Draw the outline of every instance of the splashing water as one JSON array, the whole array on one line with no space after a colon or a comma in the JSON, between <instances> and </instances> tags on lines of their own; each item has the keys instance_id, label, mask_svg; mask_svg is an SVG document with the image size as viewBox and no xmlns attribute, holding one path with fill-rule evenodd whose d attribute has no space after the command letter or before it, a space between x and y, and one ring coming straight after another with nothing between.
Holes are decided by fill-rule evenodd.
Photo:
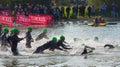
<instances>
[{"instance_id":1,"label":"splashing water","mask_svg":"<svg viewBox=\"0 0 120 67\"><path fill-rule=\"evenodd\" d=\"M74 64L76 64L76 66L80 66L84 67L89 66L93 67L98 66L107 67L108 65L111 66L117 66L120 62L119 63L116 61L120 60L119 58L118 60L120 54L119 51L120 53L119 47L116 48L111 50L107 49L106 50L103 46L106 44L113 44L115 47L115 45L120 46L120 28L120 24L116 25L112 25L104 27L92 27L85 25L83 25L71 24L71 21L69 25L65 24L66 25L58 27L46 28L48 29L48 33L47 34L50 39L45 39L43 38L42 40L33 42L32 44L32 48L28 49L25 46L25 40L21 41L18 46L19 53L26 56L20 56L16 57L12 56L12 54L10 48L9 49L7 52L4 52L0 51L0 56L1 54L0 61L0 66L2 66L4 65L3 60L5 61L9 61L12 62L9 60L16 58L18 62L17 62L18 64L16 65L30 66L42 66L42 65L54 67L52 66L58 66L75 67ZM66 40L73 49L72 49L67 52L59 51L60 50L55 50L55 52L52 52L48 50L45 51L45 54L32 54L35 49L39 46L45 43L50 40L53 36L56 36L59 40L59 38L62 34L63 35L66 37ZM80 56L81 52L83 51L84 45L90 46L95 48L95 50L92 55L89 56L88 59L84 59L83 56ZM41 33L42 29L40 28L41 29L37 29L33 30L32 35L32 36L34 39ZM24 37L25 35L26 30L21 30L19 37ZM94 40L94 37L98 37L98 40ZM113 55L115 54L116 56ZM6 58L8 59L5 59ZM113 59L110 59L111 58ZM106 62L107 61L109 62ZM116 62L118 63L115 63Z\"/></svg>"}]
</instances>

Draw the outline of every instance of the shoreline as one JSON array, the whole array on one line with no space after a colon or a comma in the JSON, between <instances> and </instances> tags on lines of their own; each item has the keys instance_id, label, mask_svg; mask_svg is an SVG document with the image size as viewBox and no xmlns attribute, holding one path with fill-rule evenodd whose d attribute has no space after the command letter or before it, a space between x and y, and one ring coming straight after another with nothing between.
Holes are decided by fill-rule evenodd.
<instances>
[{"instance_id":1,"label":"shoreline","mask_svg":"<svg viewBox=\"0 0 120 67\"><path fill-rule=\"evenodd\" d=\"M32 26L35 28L38 28L51 27L54 25L56 25L62 22L66 22L65 23L70 21L74 22L78 22L77 21L81 23L83 23L85 21L90 22L94 20L96 18L81 18L77 19L62 19L58 21L53 21L53 25L29 25ZM28 26L20 24L15 24L11 26L7 25L2 26L4 27L15 28L13 27L23 28L23 29L27 27L28 27ZM107 21L118 23L120 22L114 22L116 21L120 21L120 18L115 18L105 17L104 19Z\"/></svg>"},{"instance_id":2,"label":"shoreline","mask_svg":"<svg viewBox=\"0 0 120 67\"><path fill-rule=\"evenodd\" d=\"M81 18L77 19L62 19L58 21L54 21L56 22L67 21L92 21L96 18ZM120 21L120 18L115 18L105 17L104 19L107 21Z\"/></svg>"}]
</instances>

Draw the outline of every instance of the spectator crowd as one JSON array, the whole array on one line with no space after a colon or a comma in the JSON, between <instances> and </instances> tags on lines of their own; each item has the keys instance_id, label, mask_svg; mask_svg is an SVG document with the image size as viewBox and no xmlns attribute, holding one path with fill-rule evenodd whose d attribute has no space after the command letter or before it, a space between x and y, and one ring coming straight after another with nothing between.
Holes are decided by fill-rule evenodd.
<instances>
[{"instance_id":1,"label":"spectator crowd","mask_svg":"<svg viewBox=\"0 0 120 67\"><path fill-rule=\"evenodd\" d=\"M109 6L105 4L101 5L98 10L93 4L92 6L86 5L81 5L83 4L79 5L65 6L60 6L48 7L44 5L36 4L35 5L33 4L27 3L26 5L18 4L14 4L14 8L12 11L11 8L8 4L5 6L4 7L1 3L0 6L0 14L4 16L12 16L10 15L14 16L23 15L28 16L32 14L32 15L37 14L45 14L52 15L54 20L56 21L62 19L75 19L81 16L84 17L85 17L86 14L90 19L92 15L93 16L99 15L100 16L106 17L109 11L109 17L119 17L119 13L118 6L114 3L111 4L111 6Z\"/></svg>"}]
</instances>

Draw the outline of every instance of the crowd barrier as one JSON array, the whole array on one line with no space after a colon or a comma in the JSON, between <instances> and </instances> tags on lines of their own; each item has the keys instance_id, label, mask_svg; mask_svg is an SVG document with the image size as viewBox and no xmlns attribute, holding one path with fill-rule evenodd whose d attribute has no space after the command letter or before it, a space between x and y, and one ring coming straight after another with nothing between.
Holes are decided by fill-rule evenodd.
<instances>
[{"instance_id":1,"label":"crowd barrier","mask_svg":"<svg viewBox=\"0 0 120 67\"><path fill-rule=\"evenodd\" d=\"M15 21L16 24L20 24L28 26L31 25L45 25L52 24L53 20L52 16L50 15L38 14L40 15L36 14L38 15L28 15L30 16L19 15L15 17L10 16L6 16L0 15L0 23L7 25L11 25L10 26L14 24Z\"/></svg>"}]
</instances>

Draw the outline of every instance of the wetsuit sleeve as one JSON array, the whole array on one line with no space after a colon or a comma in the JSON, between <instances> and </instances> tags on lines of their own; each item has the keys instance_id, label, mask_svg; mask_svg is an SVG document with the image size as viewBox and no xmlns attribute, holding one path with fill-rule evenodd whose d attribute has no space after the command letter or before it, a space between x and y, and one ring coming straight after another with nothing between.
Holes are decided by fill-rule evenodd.
<instances>
[{"instance_id":1,"label":"wetsuit sleeve","mask_svg":"<svg viewBox=\"0 0 120 67\"><path fill-rule=\"evenodd\" d=\"M26 38L27 40L31 40L32 38L31 34L29 33L31 32L27 32L26 34Z\"/></svg>"},{"instance_id":2,"label":"wetsuit sleeve","mask_svg":"<svg viewBox=\"0 0 120 67\"><path fill-rule=\"evenodd\" d=\"M10 35L7 39L7 40L11 47L11 37Z\"/></svg>"},{"instance_id":3,"label":"wetsuit sleeve","mask_svg":"<svg viewBox=\"0 0 120 67\"><path fill-rule=\"evenodd\" d=\"M65 40L64 43L68 44Z\"/></svg>"},{"instance_id":4,"label":"wetsuit sleeve","mask_svg":"<svg viewBox=\"0 0 120 67\"><path fill-rule=\"evenodd\" d=\"M88 53L86 48L84 48L83 52L80 54L83 55Z\"/></svg>"},{"instance_id":5,"label":"wetsuit sleeve","mask_svg":"<svg viewBox=\"0 0 120 67\"><path fill-rule=\"evenodd\" d=\"M45 35L44 38L49 39L47 35Z\"/></svg>"},{"instance_id":6,"label":"wetsuit sleeve","mask_svg":"<svg viewBox=\"0 0 120 67\"><path fill-rule=\"evenodd\" d=\"M26 32L26 37L25 35L26 39L28 36L28 32Z\"/></svg>"},{"instance_id":7,"label":"wetsuit sleeve","mask_svg":"<svg viewBox=\"0 0 120 67\"><path fill-rule=\"evenodd\" d=\"M2 30L1 32L0 30L0 37L3 33Z\"/></svg>"},{"instance_id":8,"label":"wetsuit sleeve","mask_svg":"<svg viewBox=\"0 0 120 67\"><path fill-rule=\"evenodd\" d=\"M2 35L2 41L6 41L7 39L6 35Z\"/></svg>"},{"instance_id":9,"label":"wetsuit sleeve","mask_svg":"<svg viewBox=\"0 0 120 67\"><path fill-rule=\"evenodd\" d=\"M62 44L61 47L65 49L70 49L72 48L67 48L65 44Z\"/></svg>"},{"instance_id":10,"label":"wetsuit sleeve","mask_svg":"<svg viewBox=\"0 0 120 67\"><path fill-rule=\"evenodd\" d=\"M43 34L39 34L36 38L35 40L38 41L36 40L41 40L43 38Z\"/></svg>"},{"instance_id":11,"label":"wetsuit sleeve","mask_svg":"<svg viewBox=\"0 0 120 67\"><path fill-rule=\"evenodd\" d=\"M18 43L19 42L25 38L21 38L17 37L16 39Z\"/></svg>"},{"instance_id":12,"label":"wetsuit sleeve","mask_svg":"<svg viewBox=\"0 0 120 67\"><path fill-rule=\"evenodd\" d=\"M54 45L55 49L62 50L64 50L55 44Z\"/></svg>"}]
</instances>

